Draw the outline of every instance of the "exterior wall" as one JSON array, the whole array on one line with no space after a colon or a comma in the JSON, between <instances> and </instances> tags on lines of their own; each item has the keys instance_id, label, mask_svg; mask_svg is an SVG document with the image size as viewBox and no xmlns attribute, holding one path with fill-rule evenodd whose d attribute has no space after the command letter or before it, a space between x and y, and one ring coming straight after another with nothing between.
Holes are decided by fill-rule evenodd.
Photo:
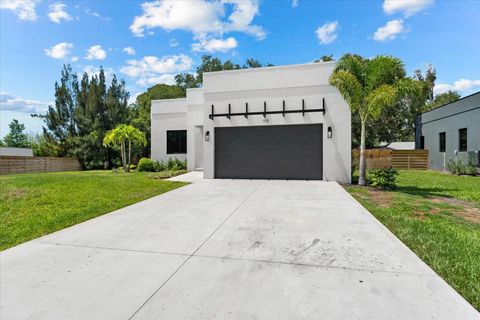
<instances>
[{"instance_id":1,"label":"exterior wall","mask_svg":"<svg viewBox=\"0 0 480 320\"><path fill-rule=\"evenodd\" d=\"M187 160L187 154L167 154L166 133L169 130L183 130L187 129L187 107L186 98L180 99L152 100L151 115L151 158L160 161L166 161L170 158L176 158L179 160L183 161ZM187 146L187 152L189 152L188 145Z\"/></svg>"},{"instance_id":2,"label":"exterior wall","mask_svg":"<svg viewBox=\"0 0 480 320\"><path fill-rule=\"evenodd\" d=\"M419 148L419 141L421 136L424 136L425 142L425 149L429 149L429 160L431 169L444 170L444 164L450 159L467 159L467 152L457 152L459 149L459 136L458 129L467 128L467 151L475 151L480 150L480 92L452 103L424 113L417 118L416 137L416 147ZM446 149L445 153L439 151L439 132L446 132Z\"/></svg>"},{"instance_id":3,"label":"exterior wall","mask_svg":"<svg viewBox=\"0 0 480 320\"><path fill-rule=\"evenodd\" d=\"M196 168L203 167L203 161L198 160L203 154L203 113L203 89L188 89L186 98L187 104L187 170L192 171Z\"/></svg>"},{"instance_id":4,"label":"exterior wall","mask_svg":"<svg viewBox=\"0 0 480 320\"><path fill-rule=\"evenodd\" d=\"M351 115L349 107L336 89L328 85L328 77L333 71L335 63L317 63L310 64L231 71L205 73L203 86L204 96L204 112L203 116L204 132L209 131L210 135L210 141L204 141L204 178L214 178L214 145L215 141L214 132L214 127L300 124L323 123L324 136L323 151L323 175L325 180L335 180L341 182L351 182ZM322 97L326 102L326 113L305 113L304 117L301 113L287 114L284 118L281 114L267 115L266 122L261 115L251 116L246 119L242 117L208 119L212 103L215 107L215 113L222 113L227 112L230 103L232 112L243 112L245 108L245 102L249 103L249 111L263 111L263 102L267 102L267 110L282 110L282 99L286 104L286 110L301 109L302 98L306 108L322 108ZM327 139L327 127L332 127L333 133L333 139Z\"/></svg>"},{"instance_id":5,"label":"exterior wall","mask_svg":"<svg viewBox=\"0 0 480 320\"><path fill-rule=\"evenodd\" d=\"M30 148L26 148L6 147L0 147L0 156L22 156L33 157L33 150Z\"/></svg>"}]
</instances>

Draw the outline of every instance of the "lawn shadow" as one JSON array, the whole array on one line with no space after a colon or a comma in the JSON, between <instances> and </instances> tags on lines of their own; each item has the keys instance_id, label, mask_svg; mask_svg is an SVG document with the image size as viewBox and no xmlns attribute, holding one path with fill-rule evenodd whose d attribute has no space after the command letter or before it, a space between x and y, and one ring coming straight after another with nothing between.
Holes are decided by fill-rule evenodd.
<instances>
[{"instance_id":1,"label":"lawn shadow","mask_svg":"<svg viewBox=\"0 0 480 320\"><path fill-rule=\"evenodd\" d=\"M407 194L412 195L420 196L424 198L433 198L437 197L448 198L453 198L451 194L446 193L444 192L453 191L457 190L455 189L448 189L444 187L437 187L421 188L414 186L399 186L396 190L396 191Z\"/></svg>"}]
</instances>

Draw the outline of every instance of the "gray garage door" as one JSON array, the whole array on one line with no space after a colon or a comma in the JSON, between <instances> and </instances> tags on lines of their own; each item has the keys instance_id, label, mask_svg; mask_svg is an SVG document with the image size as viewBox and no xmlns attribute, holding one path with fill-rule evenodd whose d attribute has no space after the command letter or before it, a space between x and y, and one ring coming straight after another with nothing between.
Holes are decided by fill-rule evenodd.
<instances>
[{"instance_id":1,"label":"gray garage door","mask_svg":"<svg viewBox=\"0 0 480 320\"><path fill-rule=\"evenodd\" d=\"M215 128L215 178L221 178L270 179L300 179L319 180L323 179L322 150L322 124L312 125L292 125L270 126L236 127L221 127Z\"/></svg>"}]
</instances>

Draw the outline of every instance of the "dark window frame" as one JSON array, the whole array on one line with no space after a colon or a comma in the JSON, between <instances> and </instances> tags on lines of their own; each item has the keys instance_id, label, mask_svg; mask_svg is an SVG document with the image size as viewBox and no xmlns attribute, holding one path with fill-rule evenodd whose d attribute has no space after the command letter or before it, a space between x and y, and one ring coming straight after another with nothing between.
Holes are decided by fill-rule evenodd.
<instances>
[{"instance_id":1,"label":"dark window frame","mask_svg":"<svg viewBox=\"0 0 480 320\"><path fill-rule=\"evenodd\" d=\"M439 152L446 152L446 132L440 132L439 135Z\"/></svg>"},{"instance_id":2,"label":"dark window frame","mask_svg":"<svg viewBox=\"0 0 480 320\"><path fill-rule=\"evenodd\" d=\"M187 152L187 130L167 130L166 133L166 140L167 154L186 154Z\"/></svg>"},{"instance_id":3,"label":"dark window frame","mask_svg":"<svg viewBox=\"0 0 480 320\"><path fill-rule=\"evenodd\" d=\"M420 136L420 149L424 150L425 148L425 138L424 136Z\"/></svg>"},{"instance_id":4,"label":"dark window frame","mask_svg":"<svg viewBox=\"0 0 480 320\"><path fill-rule=\"evenodd\" d=\"M458 151L461 152L466 152L468 149L468 132L467 128L462 128L458 130ZM462 141L463 139L461 138L464 138L464 141ZM464 133L464 137L463 135Z\"/></svg>"}]
</instances>

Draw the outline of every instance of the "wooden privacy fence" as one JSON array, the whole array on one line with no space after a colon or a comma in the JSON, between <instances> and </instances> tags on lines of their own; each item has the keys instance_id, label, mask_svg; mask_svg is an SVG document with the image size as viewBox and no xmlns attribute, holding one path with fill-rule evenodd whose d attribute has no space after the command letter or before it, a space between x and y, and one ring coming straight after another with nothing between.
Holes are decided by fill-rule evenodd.
<instances>
[{"instance_id":1,"label":"wooden privacy fence","mask_svg":"<svg viewBox=\"0 0 480 320\"><path fill-rule=\"evenodd\" d=\"M57 157L34 157L12 156L0 156L0 174L24 173L45 172L68 171L76 171L81 170L81 164L77 158Z\"/></svg>"},{"instance_id":2,"label":"wooden privacy fence","mask_svg":"<svg viewBox=\"0 0 480 320\"><path fill-rule=\"evenodd\" d=\"M397 169L427 170L429 168L428 157L428 150L401 150L379 149L367 149L365 152L366 165L368 169L379 168L386 168L391 167ZM356 167L358 167L359 157L359 150L352 150L352 162L354 162Z\"/></svg>"}]
</instances>

